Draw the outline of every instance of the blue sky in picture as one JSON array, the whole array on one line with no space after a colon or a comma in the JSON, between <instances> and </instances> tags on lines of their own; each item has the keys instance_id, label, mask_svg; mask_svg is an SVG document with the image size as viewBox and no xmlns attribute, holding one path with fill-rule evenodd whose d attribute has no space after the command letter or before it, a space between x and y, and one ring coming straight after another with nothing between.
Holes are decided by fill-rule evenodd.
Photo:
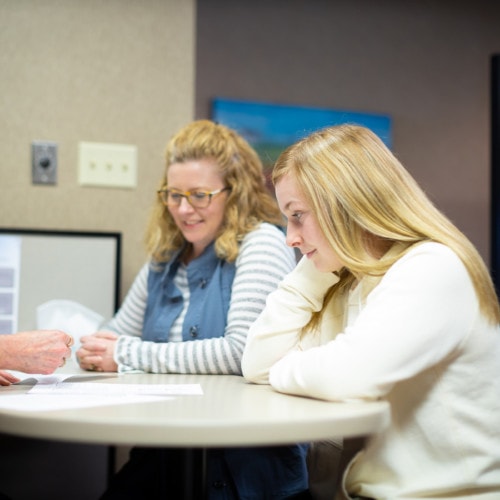
<instances>
[{"instance_id":1,"label":"blue sky in picture","mask_svg":"<svg viewBox=\"0 0 500 500\"><path fill-rule=\"evenodd\" d=\"M318 129L328 126L346 123L361 125L369 128L379 136L390 149L392 147L391 118L386 115L290 105L275 104L219 98L214 98L212 109L212 119L217 122L228 126L236 130L253 145L267 168L278 158L280 152L291 144Z\"/></svg>"}]
</instances>

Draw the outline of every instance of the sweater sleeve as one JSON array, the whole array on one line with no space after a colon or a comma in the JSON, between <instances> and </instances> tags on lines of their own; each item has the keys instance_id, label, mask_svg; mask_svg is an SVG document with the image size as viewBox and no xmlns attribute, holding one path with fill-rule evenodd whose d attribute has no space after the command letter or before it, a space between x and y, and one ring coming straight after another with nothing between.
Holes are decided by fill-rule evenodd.
<instances>
[{"instance_id":1,"label":"sweater sleeve","mask_svg":"<svg viewBox=\"0 0 500 500\"><path fill-rule=\"evenodd\" d=\"M453 353L466 340L479 313L478 302L471 280L462 262L450 249L435 243L428 243L418 247L396 262L367 297L366 304L360 307L360 313L349 323L344 332L328 343L302 352L294 351L275 363L270 372L270 383L277 391L329 400L364 399L376 399L388 393L397 382L408 379L435 366ZM350 303L349 308L356 308L358 304Z\"/></svg>"},{"instance_id":2,"label":"sweater sleeve","mask_svg":"<svg viewBox=\"0 0 500 500\"><path fill-rule=\"evenodd\" d=\"M264 222L259 228L248 234L242 242L236 264L236 273L233 283L227 324L225 330L213 338L193 341L156 343L129 336L119 337L114 357L120 367L120 371L137 370L160 373L241 374L241 359L249 327L255 320L265 306L266 297L295 265L294 252L286 246L284 234L277 228Z\"/></svg>"},{"instance_id":3,"label":"sweater sleeve","mask_svg":"<svg viewBox=\"0 0 500 500\"><path fill-rule=\"evenodd\" d=\"M322 307L326 292L339 280L335 274L321 272L304 256L296 267L282 282L276 291L269 295L265 309L250 329L242 361L242 370L246 379L255 383L269 383L268 376L270 367L289 352L301 348L299 338L301 330L309 321L313 313L319 311Z\"/></svg>"}]
</instances>

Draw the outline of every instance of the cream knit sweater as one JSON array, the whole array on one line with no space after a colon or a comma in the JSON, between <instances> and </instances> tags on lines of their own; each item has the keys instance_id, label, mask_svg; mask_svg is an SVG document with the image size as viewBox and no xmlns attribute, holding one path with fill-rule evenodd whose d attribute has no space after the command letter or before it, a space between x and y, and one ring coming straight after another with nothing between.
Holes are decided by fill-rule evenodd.
<instances>
[{"instance_id":1,"label":"cream knit sweater","mask_svg":"<svg viewBox=\"0 0 500 500\"><path fill-rule=\"evenodd\" d=\"M248 380L258 383L270 383L277 391L335 401L355 399L386 399L391 405L391 425L386 431L371 438L365 451L352 462L344 477L345 493L383 499L434 499L455 498L500 499L500 328L487 323L480 313L475 292L465 267L451 249L436 243L424 243L413 249L393 265L375 287L362 280L343 302L331 305L324 316L320 331L298 341L299 331L308 321L312 312L321 309L325 292L337 280L334 274L318 272L312 263L303 259L268 298L266 308L250 329L242 363L243 374Z\"/></svg>"}]
</instances>

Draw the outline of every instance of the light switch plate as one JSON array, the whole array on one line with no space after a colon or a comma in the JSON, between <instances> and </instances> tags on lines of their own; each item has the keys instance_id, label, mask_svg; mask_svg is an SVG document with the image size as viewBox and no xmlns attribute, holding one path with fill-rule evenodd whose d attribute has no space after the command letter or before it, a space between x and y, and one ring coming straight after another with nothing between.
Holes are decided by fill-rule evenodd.
<instances>
[{"instance_id":1,"label":"light switch plate","mask_svg":"<svg viewBox=\"0 0 500 500\"><path fill-rule=\"evenodd\" d=\"M137 147L133 145L80 142L79 147L79 170L78 177L80 185L113 187L120 188L133 188L137 186Z\"/></svg>"},{"instance_id":2,"label":"light switch plate","mask_svg":"<svg viewBox=\"0 0 500 500\"><path fill-rule=\"evenodd\" d=\"M32 141L32 184L44 184L53 185L57 183L57 145L55 142L39 141Z\"/></svg>"}]
</instances>

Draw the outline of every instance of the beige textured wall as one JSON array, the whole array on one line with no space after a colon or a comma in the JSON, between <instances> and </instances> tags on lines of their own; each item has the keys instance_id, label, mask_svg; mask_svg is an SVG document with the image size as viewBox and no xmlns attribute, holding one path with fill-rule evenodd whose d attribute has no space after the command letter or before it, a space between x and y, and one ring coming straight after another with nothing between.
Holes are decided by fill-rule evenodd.
<instances>
[{"instance_id":1,"label":"beige textured wall","mask_svg":"<svg viewBox=\"0 0 500 500\"><path fill-rule=\"evenodd\" d=\"M108 231L120 231L123 235L122 295L127 290L135 274L146 258L143 245L144 227L162 169L162 155L167 139L178 127L192 119L194 100L195 0L84 0L0 0L0 226L12 227ZM77 173L77 153L79 141L133 144L138 146L138 185L136 189L79 187ZM58 144L58 182L56 186L32 186L31 181L31 142L35 140L51 140Z\"/></svg>"}]
</instances>

